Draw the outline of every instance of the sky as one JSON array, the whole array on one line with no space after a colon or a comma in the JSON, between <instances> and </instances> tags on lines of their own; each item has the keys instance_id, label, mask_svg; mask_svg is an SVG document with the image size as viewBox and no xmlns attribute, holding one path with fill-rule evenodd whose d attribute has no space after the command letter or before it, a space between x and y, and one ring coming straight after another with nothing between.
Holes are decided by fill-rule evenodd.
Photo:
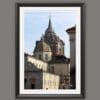
<instances>
[{"instance_id":1,"label":"sky","mask_svg":"<svg viewBox=\"0 0 100 100\"><path fill-rule=\"evenodd\" d=\"M64 41L65 45L65 55L66 57L70 57L70 49L69 36L67 32L66 33L66 29L70 28L74 26L75 26L76 22L76 18L77 14L73 11L59 12L61 11L57 12L59 11L55 12L57 11L54 12L50 11L44 11L44 12L39 11L35 12L37 11L32 11L30 12L24 12L24 52L29 54L32 55L33 53L34 48L35 46L35 42L41 38L42 34L44 34L46 29L47 29L49 20L49 16L51 17L52 25L53 28L56 34L57 35Z\"/></svg>"}]
</instances>

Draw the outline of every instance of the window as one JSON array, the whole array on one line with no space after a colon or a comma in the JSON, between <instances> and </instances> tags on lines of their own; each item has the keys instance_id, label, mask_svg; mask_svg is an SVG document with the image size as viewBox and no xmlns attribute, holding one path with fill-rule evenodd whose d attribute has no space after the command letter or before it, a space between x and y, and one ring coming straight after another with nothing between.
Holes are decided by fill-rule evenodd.
<instances>
[{"instance_id":1,"label":"window","mask_svg":"<svg viewBox=\"0 0 100 100\"><path fill-rule=\"evenodd\" d=\"M59 42L58 44L58 52L60 55L61 51L61 46Z\"/></svg>"},{"instance_id":2,"label":"window","mask_svg":"<svg viewBox=\"0 0 100 100\"><path fill-rule=\"evenodd\" d=\"M54 66L51 66L51 72L54 73Z\"/></svg>"},{"instance_id":3,"label":"window","mask_svg":"<svg viewBox=\"0 0 100 100\"><path fill-rule=\"evenodd\" d=\"M41 54L39 54L39 59L41 59Z\"/></svg>"},{"instance_id":4,"label":"window","mask_svg":"<svg viewBox=\"0 0 100 100\"><path fill-rule=\"evenodd\" d=\"M45 57L46 60L48 60L48 54L46 54Z\"/></svg>"},{"instance_id":5,"label":"window","mask_svg":"<svg viewBox=\"0 0 100 100\"><path fill-rule=\"evenodd\" d=\"M35 89L35 84L31 84L31 89Z\"/></svg>"},{"instance_id":6,"label":"window","mask_svg":"<svg viewBox=\"0 0 100 100\"><path fill-rule=\"evenodd\" d=\"M59 52L61 55L61 48L59 48Z\"/></svg>"},{"instance_id":7,"label":"window","mask_svg":"<svg viewBox=\"0 0 100 100\"><path fill-rule=\"evenodd\" d=\"M24 81L24 85L25 87L23 88L27 89L26 88L27 79L25 77Z\"/></svg>"},{"instance_id":8,"label":"window","mask_svg":"<svg viewBox=\"0 0 100 100\"><path fill-rule=\"evenodd\" d=\"M30 86L30 89L35 89L35 79L34 78L30 78L29 82Z\"/></svg>"}]
</instances>

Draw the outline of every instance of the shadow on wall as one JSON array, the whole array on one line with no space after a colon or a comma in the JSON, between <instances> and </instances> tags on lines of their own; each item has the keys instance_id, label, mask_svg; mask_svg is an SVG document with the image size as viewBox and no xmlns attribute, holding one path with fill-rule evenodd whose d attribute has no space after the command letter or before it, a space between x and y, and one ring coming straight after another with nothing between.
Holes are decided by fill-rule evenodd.
<instances>
[{"instance_id":1,"label":"shadow on wall","mask_svg":"<svg viewBox=\"0 0 100 100\"><path fill-rule=\"evenodd\" d=\"M25 76L24 81L24 88L27 89L42 89L43 83L43 71L42 70L37 68L35 65L30 62L27 61L27 56L29 55L25 55L25 65L24 78Z\"/></svg>"}]
</instances>

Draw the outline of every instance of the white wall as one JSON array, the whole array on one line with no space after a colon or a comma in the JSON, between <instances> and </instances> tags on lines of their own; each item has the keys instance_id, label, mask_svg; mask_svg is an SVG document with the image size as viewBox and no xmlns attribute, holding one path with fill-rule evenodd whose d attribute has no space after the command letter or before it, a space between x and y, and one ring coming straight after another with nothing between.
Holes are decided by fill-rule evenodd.
<instances>
[{"instance_id":1,"label":"white wall","mask_svg":"<svg viewBox=\"0 0 100 100\"><path fill-rule=\"evenodd\" d=\"M47 63L37 59L33 57L28 56L27 60L29 61L27 62L30 62L35 65L38 69L42 69L43 71L47 71L48 69L48 64Z\"/></svg>"}]
</instances>

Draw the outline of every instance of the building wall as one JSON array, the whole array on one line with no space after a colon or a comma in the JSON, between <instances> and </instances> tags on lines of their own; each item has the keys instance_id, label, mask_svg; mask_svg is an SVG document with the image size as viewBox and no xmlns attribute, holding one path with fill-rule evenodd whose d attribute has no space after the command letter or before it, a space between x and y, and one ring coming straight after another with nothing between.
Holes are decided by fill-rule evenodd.
<instances>
[{"instance_id":1,"label":"building wall","mask_svg":"<svg viewBox=\"0 0 100 100\"><path fill-rule=\"evenodd\" d=\"M25 87L24 85L25 89L42 89L43 83L43 75L41 74L44 74L40 71L26 71L25 74L25 81L24 79L25 85L24 83Z\"/></svg>"},{"instance_id":2,"label":"building wall","mask_svg":"<svg viewBox=\"0 0 100 100\"><path fill-rule=\"evenodd\" d=\"M38 69L42 69L43 71L47 71L48 69L48 64L40 60L36 59L33 57L28 56L27 61L30 62L35 65Z\"/></svg>"},{"instance_id":3,"label":"building wall","mask_svg":"<svg viewBox=\"0 0 100 100\"><path fill-rule=\"evenodd\" d=\"M60 78L59 75L53 74L51 73L43 72L43 89L59 89Z\"/></svg>"},{"instance_id":4,"label":"building wall","mask_svg":"<svg viewBox=\"0 0 100 100\"><path fill-rule=\"evenodd\" d=\"M67 30L68 34L69 34L70 40L69 39L70 43L70 67L71 65L70 74L71 78L70 79L70 83L72 84L71 88L75 89L76 87L76 73L75 75L76 71L76 62L75 64L76 61L75 56L78 56L74 54L76 54L76 40L75 35L76 37L75 30L76 32L76 27L69 29L70 31Z\"/></svg>"},{"instance_id":5,"label":"building wall","mask_svg":"<svg viewBox=\"0 0 100 100\"><path fill-rule=\"evenodd\" d=\"M28 62L25 67L25 82L24 80L25 84L25 88L28 89L33 89L31 88L38 89L58 89L59 87L60 78L59 75L58 75L51 73L48 72L48 64L44 62L34 58L35 57L28 56L27 58L27 62ZM41 69L43 70L40 70Z\"/></svg>"},{"instance_id":6,"label":"building wall","mask_svg":"<svg viewBox=\"0 0 100 100\"><path fill-rule=\"evenodd\" d=\"M50 61L52 58L52 52L35 52L34 55L37 59L40 59L46 61ZM48 59L46 59L46 54L48 57ZM41 58L39 57L41 54Z\"/></svg>"},{"instance_id":7,"label":"building wall","mask_svg":"<svg viewBox=\"0 0 100 100\"><path fill-rule=\"evenodd\" d=\"M71 67L75 67L75 32L74 34L70 34L70 61Z\"/></svg>"},{"instance_id":8,"label":"building wall","mask_svg":"<svg viewBox=\"0 0 100 100\"><path fill-rule=\"evenodd\" d=\"M70 68L69 64L63 63L51 64L47 65L49 64L45 62L37 59L32 56L27 56L27 59L25 57L25 61L26 59L28 63L25 68L26 69L25 76L25 80L28 80L26 81L28 82L25 81L25 88L29 88L28 89L32 88L39 89L39 88L42 89L65 89L69 88L69 82L70 78L69 80L70 74ZM37 78L40 76L41 76L41 78ZM40 72L41 70L41 74Z\"/></svg>"},{"instance_id":9,"label":"building wall","mask_svg":"<svg viewBox=\"0 0 100 100\"><path fill-rule=\"evenodd\" d=\"M26 71L25 74L25 81L26 79L25 84L25 89L59 89L59 85L60 79L59 75L51 74L53 73L44 72L36 71L30 72ZM32 87L33 86L35 87Z\"/></svg>"},{"instance_id":10,"label":"building wall","mask_svg":"<svg viewBox=\"0 0 100 100\"><path fill-rule=\"evenodd\" d=\"M69 75L70 69L70 68L69 64L50 64L50 71L52 71L52 67L54 67L54 72L55 74L64 75Z\"/></svg>"},{"instance_id":11,"label":"building wall","mask_svg":"<svg viewBox=\"0 0 100 100\"><path fill-rule=\"evenodd\" d=\"M60 77L60 82L59 80L60 83L59 88L62 89L68 89L70 86L70 68L69 64L50 64L50 72L52 72L52 67L54 67L54 72L52 73L58 74Z\"/></svg>"}]
</instances>

